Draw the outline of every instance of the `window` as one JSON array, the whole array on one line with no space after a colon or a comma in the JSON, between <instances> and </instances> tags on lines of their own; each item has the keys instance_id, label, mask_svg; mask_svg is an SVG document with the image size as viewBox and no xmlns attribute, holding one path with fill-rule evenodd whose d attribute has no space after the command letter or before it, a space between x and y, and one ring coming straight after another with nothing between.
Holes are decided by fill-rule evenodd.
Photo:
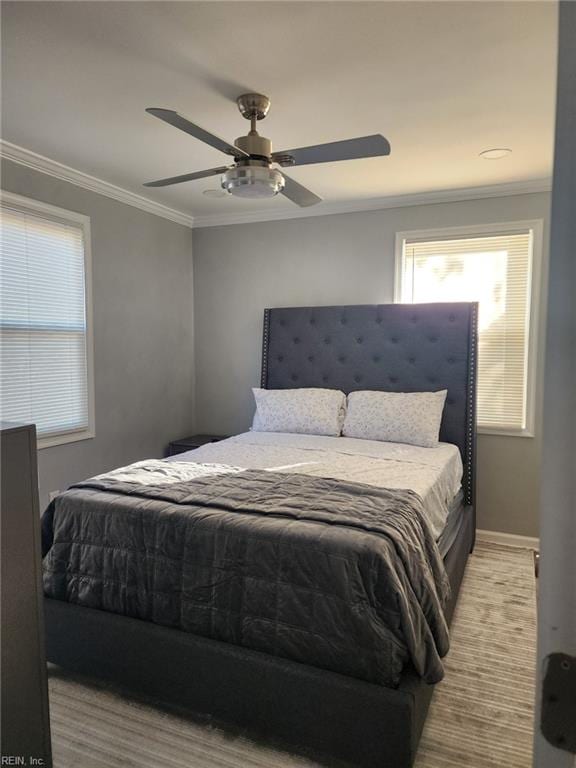
<instances>
[{"instance_id":1,"label":"window","mask_svg":"<svg viewBox=\"0 0 576 768\"><path fill-rule=\"evenodd\" d=\"M4 421L36 423L39 448L94 436L92 365L89 292L90 266L90 250L89 218L9 193L2 193L0 251L0 400L1 416Z\"/></svg>"},{"instance_id":2,"label":"window","mask_svg":"<svg viewBox=\"0 0 576 768\"><path fill-rule=\"evenodd\" d=\"M479 430L488 433L532 435L533 431L534 400L536 301L532 299L532 285L538 285L536 271L541 238L541 221L492 226L466 230L456 229L397 234L396 301L409 302L479 301L478 331L479 335L477 412Z\"/></svg>"}]
</instances>

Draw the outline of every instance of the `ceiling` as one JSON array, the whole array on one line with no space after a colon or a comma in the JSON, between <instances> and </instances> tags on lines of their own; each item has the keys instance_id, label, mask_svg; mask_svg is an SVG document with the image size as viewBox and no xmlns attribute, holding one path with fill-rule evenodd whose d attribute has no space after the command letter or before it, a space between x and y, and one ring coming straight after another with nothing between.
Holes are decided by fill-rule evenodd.
<instances>
[{"instance_id":1,"label":"ceiling","mask_svg":"<svg viewBox=\"0 0 576 768\"><path fill-rule=\"evenodd\" d=\"M202 190L218 188L217 177L162 189L144 189L141 182L229 163L226 156L144 113L147 105L176 109L207 129L229 140L247 132L248 124L239 114L233 98L249 89L271 96L271 112L259 128L277 150L381 132L391 141L392 156L291 169L290 175L324 198L327 204L547 178L552 174L557 6L550 2L2 2L2 137L10 142L191 215L205 217L265 210L292 211L295 205L281 196L268 201L207 198ZM495 147L511 147L513 154L499 162L481 159L478 152Z\"/></svg>"}]
</instances>

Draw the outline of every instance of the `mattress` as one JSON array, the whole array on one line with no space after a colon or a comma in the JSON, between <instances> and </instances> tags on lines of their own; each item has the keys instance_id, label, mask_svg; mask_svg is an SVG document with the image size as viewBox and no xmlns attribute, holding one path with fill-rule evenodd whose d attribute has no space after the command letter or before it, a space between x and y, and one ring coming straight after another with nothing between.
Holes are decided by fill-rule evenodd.
<instances>
[{"instance_id":1,"label":"mattress","mask_svg":"<svg viewBox=\"0 0 576 768\"><path fill-rule=\"evenodd\" d=\"M454 543L457 537L465 518L464 495L463 490L460 489L450 504L447 519L443 529L437 540L437 545L441 555L444 558Z\"/></svg>"},{"instance_id":2,"label":"mattress","mask_svg":"<svg viewBox=\"0 0 576 768\"><path fill-rule=\"evenodd\" d=\"M456 526L463 470L460 452L455 445L440 442L436 448L425 448L403 444L364 440L353 438L262 432L248 432L168 458L166 461L194 462L225 465L247 469L265 469L277 472L296 473L360 483L382 488L413 490L422 500L426 516L434 536L438 543L449 522ZM443 537L445 545L449 538ZM450 548L448 544L440 550ZM456 535L457 527L452 532Z\"/></svg>"}]
</instances>

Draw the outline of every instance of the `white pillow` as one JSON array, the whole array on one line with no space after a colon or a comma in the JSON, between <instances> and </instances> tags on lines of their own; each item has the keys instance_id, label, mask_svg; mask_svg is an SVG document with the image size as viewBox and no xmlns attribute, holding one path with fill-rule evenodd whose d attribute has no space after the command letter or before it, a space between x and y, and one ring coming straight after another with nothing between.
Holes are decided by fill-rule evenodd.
<instances>
[{"instance_id":1,"label":"white pillow","mask_svg":"<svg viewBox=\"0 0 576 768\"><path fill-rule=\"evenodd\" d=\"M426 447L437 447L441 421L447 390L433 392L400 393L375 391L361 391L353 392L348 395L346 416L343 428L343 435L349 437L411 444Z\"/></svg>"},{"instance_id":2,"label":"white pillow","mask_svg":"<svg viewBox=\"0 0 576 768\"><path fill-rule=\"evenodd\" d=\"M338 390L319 388L307 388L272 390L253 388L253 392L256 403L256 410L252 427L252 431L299 433L319 435L340 436L346 410L346 395Z\"/></svg>"}]
</instances>

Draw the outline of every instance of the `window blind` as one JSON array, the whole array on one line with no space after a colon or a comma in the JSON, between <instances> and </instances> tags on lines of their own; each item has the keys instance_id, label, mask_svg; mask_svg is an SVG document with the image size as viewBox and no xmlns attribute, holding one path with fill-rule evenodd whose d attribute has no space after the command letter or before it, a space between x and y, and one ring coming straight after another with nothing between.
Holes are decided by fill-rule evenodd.
<instances>
[{"instance_id":1,"label":"window blind","mask_svg":"<svg viewBox=\"0 0 576 768\"><path fill-rule=\"evenodd\" d=\"M406 239L404 245L401 285L402 302L479 301L478 424L483 427L506 431L520 431L526 428L527 410L527 384L532 238L531 230L501 235L428 240Z\"/></svg>"},{"instance_id":2,"label":"window blind","mask_svg":"<svg viewBox=\"0 0 576 768\"><path fill-rule=\"evenodd\" d=\"M86 430L90 427L88 391L84 239L82 226L11 208L3 203L0 242L0 401L2 420L35 423L39 437L45 438Z\"/></svg>"}]
</instances>

